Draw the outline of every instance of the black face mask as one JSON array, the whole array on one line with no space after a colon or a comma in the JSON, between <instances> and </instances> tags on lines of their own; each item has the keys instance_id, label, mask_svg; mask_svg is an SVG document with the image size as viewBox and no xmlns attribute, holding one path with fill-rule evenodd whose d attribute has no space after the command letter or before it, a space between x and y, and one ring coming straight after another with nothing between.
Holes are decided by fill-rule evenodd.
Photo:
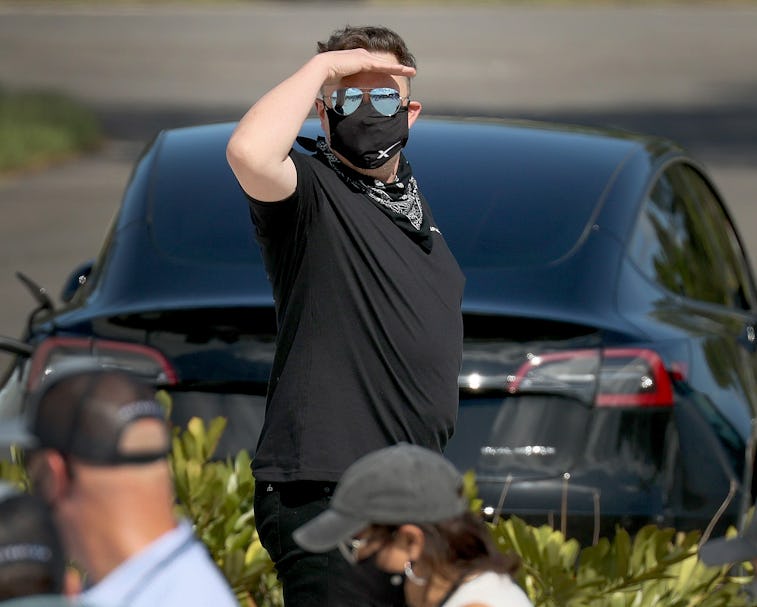
<instances>
[{"instance_id":1,"label":"black face mask","mask_svg":"<svg viewBox=\"0 0 757 607\"><path fill-rule=\"evenodd\" d=\"M408 139L409 132L407 107L401 107L395 116L385 116L376 111L370 103L364 103L354 112L347 116L340 115L330 108L326 108L329 124L331 149L340 154L356 167L367 169L379 168L404 147Z\"/></svg>"},{"instance_id":2,"label":"black face mask","mask_svg":"<svg viewBox=\"0 0 757 607\"><path fill-rule=\"evenodd\" d=\"M373 604L389 607L406 607L404 588L405 577L403 573L387 573L377 567L376 562L377 552L369 557L358 561L352 568L355 583L365 590L366 594L371 597Z\"/></svg>"}]
</instances>

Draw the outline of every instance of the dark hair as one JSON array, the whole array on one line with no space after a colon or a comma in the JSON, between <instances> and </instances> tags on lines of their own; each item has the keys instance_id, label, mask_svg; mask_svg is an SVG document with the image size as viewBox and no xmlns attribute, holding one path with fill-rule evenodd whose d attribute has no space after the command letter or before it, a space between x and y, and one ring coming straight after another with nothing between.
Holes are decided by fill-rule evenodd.
<instances>
[{"instance_id":1,"label":"dark hair","mask_svg":"<svg viewBox=\"0 0 757 607\"><path fill-rule=\"evenodd\" d=\"M399 63L406 66L416 68L416 62L414 57L407 47L404 41L397 33L383 26L365 26L355 27L347 25L344 29L334 31L327 41L317 43L317 49L319 53L330 51L345 50L360 48L373 52L385 52L393 54Z\"/></svg>"},{"instance_id":2,"label":"dark hair","mask_svg":"<svg viewBox=\"0 0 757 607\"><path fill-rule=\"evenodd\" d=\"M433 572L442 575L452 567L457 573L463 576L474 572L491 571L513 575L520 568L520 557L513 553L505 553L498 549L493 540L491 532L482 519L471 512L465 512L461 516L439 523L418 525L424 533L425 540L422 558L430 567Z\"/></svg>"},{"instance_id":3,"label":"dark hair","mask_svg":"<svg viewBox=\"0 0 757 607\"><path fill-rule=\"evenodd\" d=\"M466 512L461 515L449 520L433 524L416 524L424 533L425 541L421 560L430 567L433 574L449 578L451 572L458 577L464 577L470 573L489 571L513 575L518 571L521 562L519 556L513 552L506 553L499 550L493 540L491 532L482 519L471 512ZM399 526L374 525L373 528L380 538L389 537L397 530Z\"/></svg>"}]
</instances>

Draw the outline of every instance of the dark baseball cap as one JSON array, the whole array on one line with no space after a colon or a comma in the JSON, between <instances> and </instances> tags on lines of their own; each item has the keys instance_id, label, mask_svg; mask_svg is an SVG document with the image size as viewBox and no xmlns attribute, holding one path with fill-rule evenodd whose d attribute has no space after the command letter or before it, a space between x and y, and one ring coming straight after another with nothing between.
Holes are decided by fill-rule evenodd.
<instances>
[{"instance_id":1,"label":"dark baseball cap","mask_svg":"<svg viewBox=\"0 0 757 607\"><path fill-rule=\"evenodd\" d=\"M703 563L710 566L717 566L731 563L735 563L757 559L757 516L753 515L750 521L743 531L736 536L730 538L722 537L709 540L699 548L699 556Z\"/></svg>"},{"instance_id":2,"label":"dark baseball cap","mask_svg":"<svg viewBox=\"0 0 757 607\"><path fill-rule=\"evenodd\" d=\"M66 565L61 541L48 506L38 497L24 493L7 483L0 482L0 600L26 595L62 592Z\"/></svg>"},{"instance_id":3,"label":"dark baseball cap","mask_svg":"<svg viewBox=\"0 0 757 607\"><path fill-rule=\"evenodd\" d=\"M54 449L66 455L72 455L88 463L106 465L129 464L153 461L165 457L169 450L170 440L163 407L155 400L153 388L128 372L103 365L97 358L77 357L57 363L40 382L38 388L25 399L23 417L0 422L0 446L17 446L30 449ZM151 418L161 420L166 426L164 439L136 448L124 448L121 438L126 429L139 420Z\"/></svg>"},{"instance_id":4,"label":"dark baseball cap","mask_svg":"<svg viewBox=\"0 0 757 607\"><path fill-rule=\"evenodd\" d=\"M345 471L336 488L328 509L295 531L293 537L297 544L311 552L322 552L330 550L372 524L398 525L412 523L435 523L451 519L464 513L468 507L468 501L463 492L463 478L454 465L439 454L423 447L402 443L366 454Z\"/></svg>"}]
</instances>

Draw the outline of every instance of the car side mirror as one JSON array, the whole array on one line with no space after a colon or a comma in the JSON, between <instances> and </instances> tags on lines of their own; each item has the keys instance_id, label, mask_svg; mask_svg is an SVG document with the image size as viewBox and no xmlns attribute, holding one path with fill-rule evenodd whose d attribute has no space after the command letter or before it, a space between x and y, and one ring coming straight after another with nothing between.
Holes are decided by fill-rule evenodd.
<instances>
[{"instance_id":1,"label":"car side mirror","mask_svg":"<svg viewBox=\"0 0 757 607\"><path fill-rule=\"evenodd\" d=\"M70 274L63 287L61 293L60 298L62 302L67 303L71 301L76 293L86 282L93 269L94 264L94 260L90 260L76 267L76 269Z\"/></svg>"}]
</instances>

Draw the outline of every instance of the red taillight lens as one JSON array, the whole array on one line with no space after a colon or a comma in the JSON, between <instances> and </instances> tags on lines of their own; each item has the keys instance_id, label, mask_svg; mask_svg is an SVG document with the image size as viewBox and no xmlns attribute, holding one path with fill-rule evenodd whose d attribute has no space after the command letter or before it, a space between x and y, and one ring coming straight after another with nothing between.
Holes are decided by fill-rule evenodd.
<instances>
[{"instance_id":1,"label":"red taillight lens","mask_svg":"<svg viewBox=\"0 0 757 607\"><path fill-rule=\"evenodd\" d=\"M670 377L660 356L652 350L639 348L609 348L604 350L581 350L549 353L541 355L529 355L527 362L520 367L514 376L510 376L507 381L507 390L511 393L545 392L575 396L601 407L650 406L671 406L673 402L673 389Z\"/></svg>"},{"instance_id":2,"label":"red taillight lens","mask_svg":"<svg viewBox=\"0 0 757 607\"><path fill-rule=\"evenodd\" d=\"M54 367L55 363L64 359L85 356L98 359L104 366L126 370L156 385L172 385L177 383L177 375L170 363L159 351L144 345L90 338L68 337L50 337L37 346L32 360L28 383L28 388L33 391L37 388L41 379Z\"/></svg>"},{"instance_id":3,"label":"red taillight lens","mask_svg":"<svg viewBox=\"0 0 757 607\"><path fill-rule=\"evenodd\" d=\"M673 388L671 380L659 355L652 350L628 348L630 349L609 349L605 351L596 403L599 406L611 407L616 406L673 406Z\"/></svg>"}]
</instances>

